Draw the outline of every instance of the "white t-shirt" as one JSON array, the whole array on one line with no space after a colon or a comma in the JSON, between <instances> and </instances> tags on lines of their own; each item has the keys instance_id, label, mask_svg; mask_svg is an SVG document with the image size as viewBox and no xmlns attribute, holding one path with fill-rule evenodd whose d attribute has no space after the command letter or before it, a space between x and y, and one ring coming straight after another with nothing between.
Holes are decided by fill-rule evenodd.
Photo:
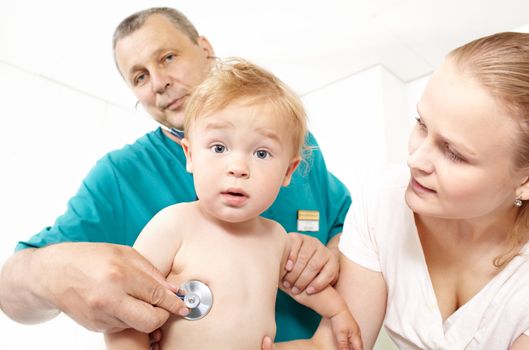
<instances>
[{"instance_id":1,"label":"white t-shirt","mask_svg":"<svg viewBox=\"0 0 529 350\"><path fill-rule=\"evenodd\" d=\"M529 244L525 245L521 256L517 256L478 293L443 322L429 274L411 210L407 207L404 196L409 179L409 169L403 166L385 173L381 177L370 182L360 193L353 197L353 204L347 216L339 247L342 253L352 261L371 270L382 272L387 285L388 297L384 324L390 336L400 349L444 349L449 350L468 349L507 349L522 334L529 335Z\"/></svg>"}]
</instances>

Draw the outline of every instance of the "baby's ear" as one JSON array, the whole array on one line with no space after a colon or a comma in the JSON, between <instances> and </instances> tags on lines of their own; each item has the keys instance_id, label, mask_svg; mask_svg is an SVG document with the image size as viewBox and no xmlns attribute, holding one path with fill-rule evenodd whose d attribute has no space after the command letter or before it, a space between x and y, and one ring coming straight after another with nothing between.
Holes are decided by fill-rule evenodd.
<instances>
[{"instance_id":1,"label":"baby's ear","mask_svg":"<svg viewBox=\"0 0 529 350\"><path fill-rule=\"evenodd\" d=\"M186 168L187 172L192 173L192 157L191 153L189 140L185 138L184 137L181 141L181 143L186 159Z\"/></svg>"},{"instance_id":2,"label":"baby's ear","mask_svg":"<svg viewBox=\"0 0 529 350\"><path fill-rule=\"evenodd\" d=\"M291 180L292 175L298 166L300 162L300 157L295 157L290 163L285 174L285 176L283 180L282 186L288 186Z\"/></svg>"}]
</instances>

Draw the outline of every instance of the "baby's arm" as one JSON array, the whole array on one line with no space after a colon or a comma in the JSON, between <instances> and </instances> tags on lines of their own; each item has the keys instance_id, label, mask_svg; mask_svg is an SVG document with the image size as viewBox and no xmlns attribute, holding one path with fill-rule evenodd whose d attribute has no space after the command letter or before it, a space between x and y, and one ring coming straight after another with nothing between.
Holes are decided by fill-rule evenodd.
<instances>
[{"instance_id":1,"label":"baby's arm","mask_svg":"<svg viewBox=\"0 0 529 350\"><path fill-rule=\"evenodd\" d=\"M346 303L340 294L330 285L318 293L312 294L308 294L305 292L295 295L288 289L284 289L280 282L279 287L298 302L312 309L317 312L323 317L330 319L334 336L339 350L346 350L353 349L357 350L362 349L362 343L360 333L360 329L353 317ZM285 253L288 257L289 248L287 239Z\"/></svg>"},{"instance_id":2,"label":"baby's arm","mask_svg":"<svg viewBox=\"0 0 529 350\"><path fill-rule=\"evenodd\" d=\"M167 276L171 270L174 258L181 244L181 237L178 233L178 227L177 223L181 220L178 214L181 212L175 205L162 210L152 218L144 228L138 237L133 247L156 267L160 271L162 275ZM105 334L105 342L108 350L150 350L149 338L148 334L137 331L133 329L127 329L121 332Z\"/></svg>"},{"instance_id":3,"label":"baby's arm","mask_svg":"<svg viewBox=\"0 0 529 350\"><path fill-rule=\"evenodd\" d=\"M320 292L310 295L305 292L295 295L291 294L289 290L283 290L286 292L298 302L314 310L324 317L330 319L334 335L339 349L341 350L358 349L362 349L362 343L360 333L360 328L354 319L341 295L332 287L329 286Z\"/></svg>"}]
</instances>

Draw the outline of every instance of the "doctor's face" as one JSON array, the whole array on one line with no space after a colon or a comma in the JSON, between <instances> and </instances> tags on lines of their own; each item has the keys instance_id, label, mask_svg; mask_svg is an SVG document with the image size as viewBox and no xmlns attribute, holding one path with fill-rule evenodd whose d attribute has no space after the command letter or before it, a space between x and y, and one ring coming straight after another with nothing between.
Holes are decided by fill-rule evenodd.
<instances>
[{"instance_id":1,"label":"doctor's face","mask_svg":"<svg viewBox=\"0 0 529 350\"><path fill-rule=\"evenodd\" d=\"M147 19L142 27L117 42L115 49L116 61L121 74L139 101L150 115L159 123L169 127L175 127L181 129L183 124L183 112L187 99L195 87L203 81L209 70L213 51L207 40L203 37L199 37L198 43L193 43L189 37L178 29L167 19L163 15L154 14Z\"/></svg>"},{"instance_id":2,"label":"doctor's face","mask_svg":"<svg viewBox=\"0 0 529 350\"><path fill-rule=\"evenodd\" d=\"M410 138L408 163L411 175L411 180L406 192L406 200L411 209L420 214L446 218L468 219L484 217L511 210L517 186L523 182L522 176L514 170L515 139L517 124L506 109L496 100L468 73L461 70L448 60L433 75L417 107L419 118Z\"/></svg>"}]
</instances>

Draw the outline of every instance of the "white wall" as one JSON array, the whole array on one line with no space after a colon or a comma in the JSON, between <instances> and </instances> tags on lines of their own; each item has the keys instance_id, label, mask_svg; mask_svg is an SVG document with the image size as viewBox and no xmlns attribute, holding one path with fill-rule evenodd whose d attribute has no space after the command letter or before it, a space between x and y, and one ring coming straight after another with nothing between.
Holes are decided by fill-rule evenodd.
<instances>
[{"instance_id":1,"label":"white wall","mask_svg":"<svg viewBox=\"0 0 529 350\"><path fill-rule=\"evenodd\" d=\"M311 92L303 97L309 115L311 129L316 136L324 153L329 169L343 181L350 188L359 183L374 168L380 167L389 162L393 163L405 160L406 150L406 139L409 128L409 121L407 117L406 86L383 67L379 65L336 82L316 91Z\"/></svg>"}]
</instances>

